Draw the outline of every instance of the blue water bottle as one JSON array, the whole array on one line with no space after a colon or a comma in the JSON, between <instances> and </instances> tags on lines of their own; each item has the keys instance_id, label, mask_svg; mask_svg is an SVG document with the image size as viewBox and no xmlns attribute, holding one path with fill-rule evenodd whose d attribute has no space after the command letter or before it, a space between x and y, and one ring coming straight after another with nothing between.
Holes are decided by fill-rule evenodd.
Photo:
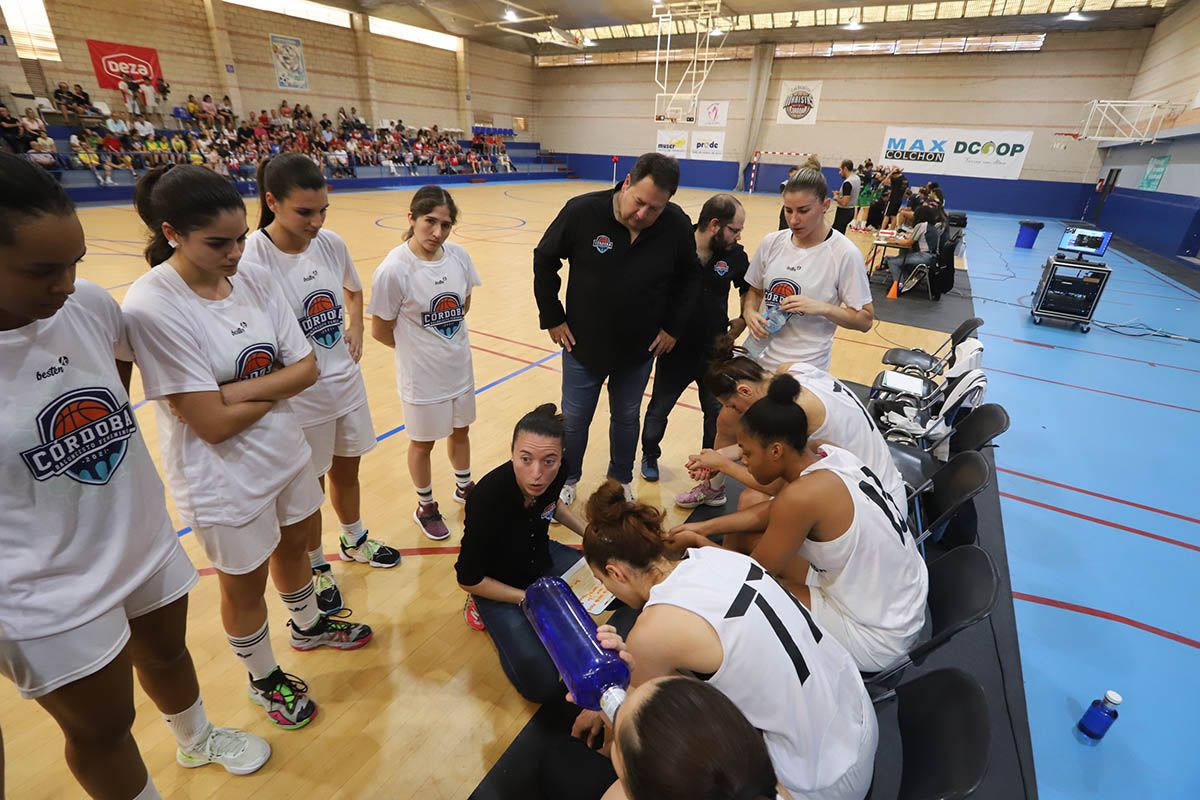
<instances>
[{"instance_id":1,"label":"blue water bottle","mask_svg":"<svg viewBox=\"0 0 1200 800\"><path fill-rule=\"evenodd\" d=\"M766 348L771 336L779 332L786 324L790 315L777 306L773 305L766 305L763 311L767 336L759 340L752 335L747 337L744 347L751 358L757 358Z\"/></svg>"},{"instance_id":2,"label":"blue water bottle","mask_svg":"<svg viewBox=\"0 0 1200 800\"><path fill-rule=\"evenodd\" d=\"M1103 699L1094 700L1078 722L1077 727L1079 731L1092 740L1100 740L1116 720L1119 714L1117 708L1122 702L1122 696L1115 691L1109 690L1105 694Z\"/></svg>"},{"instance_id":3,"label":"blue water bottle","mask_svg":"<svg viewBox=\"0 0 1200 800\"><path fill-rule=\"evenodd\" d=\"M611 722L615 717L616 710L624 700L630 679L629 668L615 651L602 648L597 639L597 627L577 597L564 580L555 576L539 578L526 589L523 607L525 614L550 656L577 704L584 708L603 711Z\"/></svg>"}]
</instances>

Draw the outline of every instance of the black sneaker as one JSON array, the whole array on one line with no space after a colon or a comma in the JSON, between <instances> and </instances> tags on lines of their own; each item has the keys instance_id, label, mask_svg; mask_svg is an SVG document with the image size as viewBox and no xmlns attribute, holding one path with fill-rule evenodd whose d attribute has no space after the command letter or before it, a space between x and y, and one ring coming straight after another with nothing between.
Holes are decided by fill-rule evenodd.
<instances>
[{"instance_id":1,"label":"black sneaker","mask_svg":"<svg viewBox=\"0 0 1200 800\"><path fill-rule=\"evenodd\" d=\"M344 605L340 590L332 574L330 566L313 569L313 579L318 608L321 614L326 615L335 613L343 609Z\"/></svg>"},{"instance_id":2,"label":"black sneaker","mask_svg":"<svg viewBox=\"0 0 1200 800\"><path fill-rule=\"evenodd\" d=\"M651 482L657 482L660 476L656 458L644 456L641 462L641 474L644 479Z\"/></svg>"},{"instance_id":3,"label":"black sneaker","mask_svg":"<svg viewBox=\"0 0 1200 800\"><path fill-rule=\"evenodd\" d=\"M350 650L357 649L367 644L373 636L372 629L367 625L359 623L351 623L329 616L320 616L311 629L301 631L292 621L288 622L292 647L297 650L306 651L325 646L340 650ZM349 616L350 611L346 610L343 616Z\"/></svg>"}]
</instances>

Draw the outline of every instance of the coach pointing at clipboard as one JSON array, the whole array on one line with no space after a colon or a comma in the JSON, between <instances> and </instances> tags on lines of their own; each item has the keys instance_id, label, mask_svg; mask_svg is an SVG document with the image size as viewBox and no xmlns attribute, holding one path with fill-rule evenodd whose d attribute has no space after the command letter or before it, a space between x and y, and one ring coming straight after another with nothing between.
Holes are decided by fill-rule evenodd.
<instances>
[{"instance_id":1,"label":"coach pointing at clipboard","mask_svg":"<svg viewBox=\"0 0 1200 800\"><path fill-rule=\"evenodd\" d=\"M534 250L534 288L541 326L563 350L562 408L565 420L567 461L571 470L561 494L563 504L572 504L581 472L591 423L603 383L608 380L610 415L610 458L607 475L622 484L629 498L639 429L640 405L655 356L670 351L684 328L696 298L701 270L689 217L670 200L679 186L679 162L655 152L640 156L623 182L615 187L569 199ZM570 262L565 309L559 298L562 260Z\"/></svg>"}]
</instances>

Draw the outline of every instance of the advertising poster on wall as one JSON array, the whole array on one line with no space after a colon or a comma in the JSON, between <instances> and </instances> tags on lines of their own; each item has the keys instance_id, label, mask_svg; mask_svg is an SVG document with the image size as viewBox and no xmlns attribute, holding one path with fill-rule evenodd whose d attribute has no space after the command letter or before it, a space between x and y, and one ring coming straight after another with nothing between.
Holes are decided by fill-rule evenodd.
<instances>
[{"instance_id":1,"label":"advertising poster on wall","mask_svg":"<svg viewBox=\"0 0 1200 800\"><path fill-rule=\"evenodd\" d=\"M696 132L692 139L689 158L703 160L723 160L724 154L725 132L716 132L706 133Z\"/></svg>"},{"instance_id":2,"label":"advertising poster on wall","mask_svg":"<svg viewBox=\"0 0 1200 800\"><path fill-rule=\"evenodd\" d=\"M1026 131L887 126L879 162L900 165L910 172L1012 180L1018 179L1034 133Z\"/></svg>"},{"instance_id":3,"label":"advertising poster on wall","mask_svg":"<svg viewBox=\"0 0 1200 800\"><path fill-rule=\"evenodd\" d=\"M783 84L777 111L776 122L780 124L811 125L816 123L823 81L790 81Z\"/></svg>"},{"instance_id":4,"label":"advertising poster on wall","mask_svg":"<svg viewBox=\"0 0 1200 800\"><path fill-rule=\"evenodd\" d=\"M299 37L270 34L271 55L276 75L278 88L290 90L308 90L309 85L302 41Z\"/></svg>"},{"instance_id":5,"label":"advertising poster on wall","mask_svg":"<svg viewBox=\"0 0 1200 800\"><path fill-rule=\"evenodd\" d=\"M1170 161L1170 155L1150 157L1146 172L1142 178L1138 188L1143 191L1158 191L1159 187L1164 176Z\"/></svg>"},{"instance_id":6,"label":"advertising poster on wall","mask_svg":"<svg viewBox=\"0 0 1200 800\"><path fill-rule=\"evenodd\" d=\"M88 39L86 42L99 88L119 89L121 81L126 74L132 75L142 83L152 83L162 75L156 49Z\"/></svg>"},{"instance_id":7,"label":"advertising poster on wall","mask_svg":"<svg viewBox=\"0 0 1200 800\"><path fill-rule=\"evenodd\" d=\"M700 103L697 112L697 125L704 127L715 127L722 128L727 125L729 106L729 101L709 101Z\"/></svg>"},{"instance_id":8,"label":"advertising poster on wall","mask_svg":"<svg viewBox=\"0 0 1200 800\"><path fill-rule=\"evenodd\" d=\"M661 129L657 131L656 152L668 156L676 158L686 158L689 151L689 132L681 130L665 130Z\"/></svg>"}]
</instances>

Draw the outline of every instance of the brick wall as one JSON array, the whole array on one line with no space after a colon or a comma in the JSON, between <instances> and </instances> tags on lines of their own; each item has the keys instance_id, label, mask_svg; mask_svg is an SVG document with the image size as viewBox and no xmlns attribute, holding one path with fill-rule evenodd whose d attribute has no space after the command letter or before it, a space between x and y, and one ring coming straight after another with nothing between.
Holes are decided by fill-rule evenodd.
<instances>
[{"instance_id":1,"label":"brick wall","mask_svg":"<svg viewBox=\"0 0 1200 800\"><path fill-rule=\"evenodd\" d=\"M513 116L523 116L532 124L535 92L535 72L532 56L498 49L474 42L467 42L469 84L472 96L472 108L476 121L510 128ZM532 128L524 138L532 137Z\"/></svg>"},{"instance_id":2,"label":"brick wall","mask_svg":"<svg viewBox=\"0 0 1200 800\"><path fill-rule=\"evenodd\" d=\"M459 123L456 53L449 51L371 34L368 39L373 67L370 83L380 117L403 120L408 126L437 125L451 128Z\"/></svg>"}]
</instances>

